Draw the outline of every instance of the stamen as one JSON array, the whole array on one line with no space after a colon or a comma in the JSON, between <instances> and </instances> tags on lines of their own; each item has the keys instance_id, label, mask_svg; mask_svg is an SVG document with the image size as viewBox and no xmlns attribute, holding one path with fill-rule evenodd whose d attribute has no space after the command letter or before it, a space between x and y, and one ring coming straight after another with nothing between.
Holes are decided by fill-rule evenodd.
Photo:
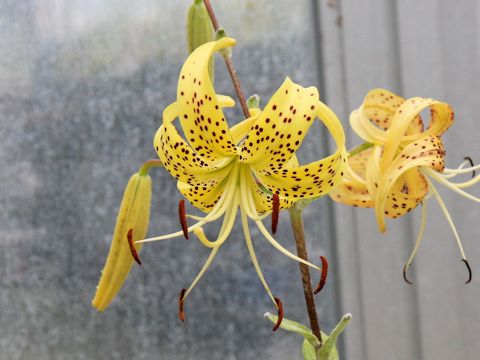
<instances>
[{"instance_id":1,"label":"stamen","mask_svg":"<svg viewBox=\"0 0 480 360\"><path fill-rule=\"evenodd\" d=\"M226 193L224 193L219 201L205 218L193 225L187 228L188 232L194 231L196 229L202 226L206 223L215 220L222 215L223 215L226 210L229 206L231 202L230 198L225 197L225 200L222 200ZM183 231L178 231L173 233L144 239L135 241L135 243L144 243L165 240L175 238L183 235Z\"/></svg>"},{"instance_id":2,"label":"stamen","mask_svg":"<svg viewBox=\"0 0 480 360\"><path fill-rule=\"evenodd\" d=\"M467 260L465 259L461 259L465 264L467 268L469 276L467 281L464 283L466 284L470 283L472 279L472 272L469 264Z\"/></svg>"},{"instance_id":3,"label":"stamen","mask_svg":"<svg viewBox=\"0 0 480 360\"><path fill-rule=\"evenodd\" d=\"M211 252L200 271L192 283L184 294L183 297L183 302L185 299L190 293L203 276L213 261L220 247L215 247Z\"/></svg>"},{"instance_id":4,"label":"stamen","mask_svg":"<svg viewBox=\"0 0 480 360\"><path fill-rule=\"evenodd\" d=\"M185 207L185 202L183 198L181 201L180 199L178 206L178 210L179 218L182 229L184 236L188 241L189 237L187 221Z\"/></svg>"},{"instance_id":5,"label":"stamen","mask_svg":"<svg viewBox=\"0 0 480 360\"><path fill-rule=\"evenodd\" d=\"M455 172L461 170L470 162L466 161L463 161L456 169L452 169L444 168L443 174L442 172L443 177L448 179L453 178L459 175L459 174ZM453 173L450 171L454 171ZM472 169L471 171L473 171Z\"/></svg>"},{"instance_id":6,"label":"stamen","mask_svg":"<svg viewBox=\"0 0 480 360\"><path fill-rule=\"evenodd\" d=\"M465 156L464 159L465 160L469 162L472 168L474 167L474 165L473 161L470 156ZM476 175L476 170L472 170L472 177L473 179Z\"/></svg>"},{"instance_id":7,"label":"stamen","mask_svg":"<svg viewBox=\"0 0 480 360\"><path fill-rule=\"evenodd\" d=\"M473 172L471 171L479 170L480 168L480 164L475 165L475 166L467 168L460 167L456 169L445 168L444 171L444 173L451 174L467 174Z\"/></svg>"},{"instance_id":8,"label":"stamen","mask_svg":"<svg viewBox=\"0 0 480 360\"><path fill-rule=\"evenodd\" d=\"M323 288L326 283L328 271L328 263L327 259L323 256L320 256L320 257L322 264L322 268L320 280L318 284L316 289L314 290L314 294L316 294L320 292Z\"/></svg>"},{"instance_id":9,"label":"stamen","mask_svg":"<svg viewBox=\"0 0 480 360\"><path fill-rule=\"evenodd\" d=\"M272 234L275 234L277 230L277 227L279 219L279 214L280 204L279 197L277 193L274 193L272 199L272 221L271 226Z\"/></svg>"},{"instance_id":10,"label":"stamen","mask_svg":"<svg viewBox=\"0 0 480 360\"><path fill-rule=\"evenodd\" d=\"M457 231L455 227L452 219L443 201L443 200L438 192L431 182L429 182L429 184L437 200L443 211L446 218L450 225L453 232L462 256L462 261L466 264L468 272L469 272L469 277L466 283L467 284L471 281L472 275L471 269L467 260Z\"/></svg>"},{"instance_id":11,"label":"stamen","mask_svg":"<svg viewBox=\"0 0 480 360\"><path fill-rule=\"evenodd\" d=\"M444 178L437 172L431 169L425 167L421 170L430 177L451 190L466 198L476 202L480 202L480 198L472 195L460 189L462 187L472 186L471 185L477 182L477 178L468 181L470 182L457 184L449 182L448 180Z\"/></svg>"},{"instance_id":12,"label":"stamen","mask_svg":"<svg viewBox=\"0 0 480 360\"><path fill-rule=\"evenodd\" d=\"M127 234L127 238L131 253L135 261L140 265L141 265L141 261L135 248L133 242L133 228L129 229Z\"/></svg>"},{"instance_id":13,"label":"stamen","mask_svg":"<svg viewBox=\"0 0 480 360\"><path fill-rule=\"evenodd\" d=\"M317 266L295 255L285 248L272 237L261 221L255 221L260 231L271 245L286 256L296 261L306 265L320 271L321 269Z\"/></svg>"},{"instance_id":14,"label":"stamen","mask_svg":"<svg viewBox=\"0 0 480 360\"><path fill-rule=\"evenodd\" d=\"M227 213L224 218L220 231L216 240L212 241L208 240L208 239L204 233L202 228L195 229L194 232L197 237L201 243L205 246L210 248L214 248L219 246L223 244L227 239L232 230L237 212L239 199L239 194L236 194L234 201L231 205L230 209L228 209Z\"/></svg>"},{"instance_id":15,"label":"stamen","mask_svg":"<svg viewBox=\"0 0 480 360\"><path fill-rule=\"evenodd\" d=\"M253 264L257 274L268 295L275 305L276 301L268 285L260 268L253 246L248 224L248 219L245 212L243 208L245 204L242 205L241 212L242 228L243 228L245 239L251 260ZM245 199L241 198L245 201Z\"/></svg>"},{"instance_id":16,"label":"stamen","mask_svg":"<svg viewBox=\"0 0 480 360\"><path fill-rule=\"evenodd\" d=\"M185 321L184 304L184 297L186 290L184 287L180 292L179 297L178 309L178 313L179 319L183 322Z\"/></svg>"},{"instance_id":17,"label":"stamen","mask_svg":"<svg viewBox=\"0 0 480 360\"><path fill-rule=\"evenodd\" d=\"M410 265L409 264L405 264L403 270L403 275L404 281L410 285L414 284L410 281L407 277L407 271Z\"/></svg>"},{"instance_id":18,"label":"stamen","mask_svg":"<svg viewBox=\"0 0 480 360\"><path fill-rule=\"evenodd\" d=\"M427 206L427 201L422 201L422 205L421 222L420 227L414 247L403 269L403 277L406 283L410 284L410 285L414 284L407 278L407 273L410 266L418 250L424 234L426 224Z\"/></svg>"},{"instance_id":19,"label":"stamen","mask_svg":"<svg viewBox=\"0 0 480 360\"><path fill-rule=\"evenodd\" d=\"M270 243L274 247L281 252L286 256L296 261L304 264L315 269L320 271L321 269L317 266L293 254L276 241L263 224L261 220L257 220L258 214L256 210L253 206L253 197L251 191L242 192L241 200L242 210L242 215L245 211L246 214L252 214L253 216L252 220L254 220L258 227L261 232Z\"/></svg>"},{"instance_id":20,"label":"stamen","mask_svg":"<svg viewBox=\"0 0 480 360\"><path fill-rule=\"evenodd\" d=\"M272 330L275 331L279 328L282 322L284 314L283 305L280 299L276 297L274 299L276 303L278 311L278 317L277 321Z\"/></svg>"}]
</instances>

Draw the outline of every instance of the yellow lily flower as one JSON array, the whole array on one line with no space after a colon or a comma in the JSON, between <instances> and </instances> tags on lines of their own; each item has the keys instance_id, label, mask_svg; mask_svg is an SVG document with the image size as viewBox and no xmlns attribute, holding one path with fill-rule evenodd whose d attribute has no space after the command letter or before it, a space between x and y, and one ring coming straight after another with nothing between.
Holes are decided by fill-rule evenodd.
<instances>
[{"instance_id":1,"label":"yellow lily flower","mask_svg":"<svg viewBox=\"0 0 480 360\"><path fill-rule=\"evenodd\" d=\"M467 193L462 189L473 185L480 181L480 177L475 177L469 181L456 183L449 181L450 177L475 171L479 166L465 168L466 162L456 169L445 169L445 151L440 137L451 125L454 119L454 113L449 104L432 99L416 97L407 100L384 89L374 89L367 94L362 105L350 115L351 126L360 137L373 146L366 146L360 151L349 158L346 174L341 185L329 194L334 200L349 205L368 208L374 207L379 230L386 232L385 217L396 218L402 216L422 204L422 220L419 234L413 251L404 269L404 277L408 281L405 274L413 259L423 236L426 218L426 197L432 195L436 198L451 227L460 249L463 260L470 270L457 230L445 205L432 180L441 184L469 199L480 203L480 199ZM426 128L421 116L421 112L430 109L430 123Z\"/></svg>"},{"instance_id":2,"label":"yellow lily flower","mask_svg":"<svg viewBox=\"0 0 480 360\"><path fill-rule=\"evenodd\" d=\"M270 100L264 109L251 109L251 117L230 128L221 108L234 106L234 102L230 97L216 94L208 72L209 61L215 52L234 45L235 39L225 37L217 41L206 43L195 50L187 59L181 71L178 83L177 100L163 111L163 123L154 137L154 146L166 170L178 180L177 187L192 205L206 213L203 217L188 215L197 222L187 228L182 201L179 210L183 231L142 240L135 243L143 243L174 238L193 232L202 244L213 250L190 287L181 293L180 305L208 268L221 246L228 238L239 209L246 243L252 262L263 285L276 307L280 308L279 301L272 294L262 273L256 257L249 229L248 219L253 220L265 238L278 250L290 258L319 270L320 268L294 255L275 240L261 220L272 212L273 202L279 210L289 208L298 200L319 197L331 191L343 178L347 155L343 129L336 115L324 104L320 102L317 89L313 87L304 88L287 78ZM336 152L326 158L300 166L295 155L311 125L318 116L334 138L337 148ZM210 241L203 231L203 226L222 217L223 222L216 240ZM178 132L174 122L178 117L183 136ZM180 308L181 318L184 311Z\"/></svg>"}]
</instances>

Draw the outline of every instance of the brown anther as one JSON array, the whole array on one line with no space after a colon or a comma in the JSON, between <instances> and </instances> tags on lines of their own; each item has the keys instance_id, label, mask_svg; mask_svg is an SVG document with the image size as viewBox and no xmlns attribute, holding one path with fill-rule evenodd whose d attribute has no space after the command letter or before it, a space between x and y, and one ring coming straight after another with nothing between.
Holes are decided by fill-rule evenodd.
<instances>
[{"instance_id":1,"label":"brown anther","mask_svg":"<svg viewBox=\"0 0 480 360\"><path fill-rule=\"evenodd\" d=\"M318 293L322 290L326 283L328 272L328 263L327 259L323 256L320 256L320 257L322 264L320 281L319 282L316 289L314 290L314 294L316 294Z\"/></svg>"},{"instance_id":2,"label":"brown anther","mask_svg":"<svg viewBox=\"0 0 480 360\"><path fill-rule=\"evenodd\" d=\"M284 313L283 309L283 305L280 299L275 297L274 298L274 299L277 305L278 313L278 317L277 321L272 330L275 331L279 328L283 320Z\"/></svg>"},{"instance_id":3,"label":"brown anther","mask_svg":"<svg viewBox=\"0 0 480 360\"><path fill-rule=\"evenodd\" d=\"M411 285L414 283L410 281L407 277L407 271L409 267L407 264L406 264L403 269L403 276L404 280L407 284Z\"/></svg>"},{"instance_id":4,"label":"brown anther","mask_svg":"<svg viewBox=\"0 0 480 360\"><path fill-rule=\"evenodd\" d=\"M465 155L464 160L469 161L469 162L472 168L473 166L474 168L474 164L472 159L470 158L472 157L466 156ZM472 177L473 179L476 175L476 171L474 169L472 172Z\"/></svg>"},{"instance_id":5,"label":"brown anther","mask_svg":"<svg viewBox=\"0 0 480 360\"><path fill-rule=\"evenodd\" d=\"M133 241L133 228L129 229L127 234L127 238L131 253L134 259L138 264L139 265L141 265L141 261L139 256L134 246Z\"/></svg>"},{"instance_id":6,"label":"brown anther","mask_svg":"<svg viewBox=\"0 0 480 360\"><path fill-rule=\"evenodd\" d=\"M279 197L277 193L274 193L272 199L272 215L271 217L272 221L271 226L272 234L275 234L277 230L278 220L279 222L279 216L280 204Z\"/></svg>"},{"instance_id":7,"label":"brown anther","mask_svg":"<svg viewBox=\"0 0 480 360\"><path fill-rule=\"evenodd\" d=\"M179 216L180 224L182 228L184 236L187 240L189 239L188 228L186 215L185 206L185 202L183 199L179 201L178 208L178 212Z\"/></svg>"},{"instance_id":8,"label":"brown anther","mask_svg":"<svg viewBox=\"0 0 480 360\"><path fill-rule=\"evenodd\" d=\"M465 264L467 268L469 276L468 275L468 280L464 283L466 284L470 283L472 279L472 272L469 264L467 260L466 259L462 259L462 260Z\"/></svg>"},{"instance_id":9,"label":"brown anther","mask_svg":"<svg viewBox=\"0 0 480 360\"><path fill-rule=\"evenodd\" d=\"M180 292L179 297L178 309L178 313L179 319L183 322L185 321L184 304L184 298L186 290L184 287Z\"/></svg>"}]
</instances>

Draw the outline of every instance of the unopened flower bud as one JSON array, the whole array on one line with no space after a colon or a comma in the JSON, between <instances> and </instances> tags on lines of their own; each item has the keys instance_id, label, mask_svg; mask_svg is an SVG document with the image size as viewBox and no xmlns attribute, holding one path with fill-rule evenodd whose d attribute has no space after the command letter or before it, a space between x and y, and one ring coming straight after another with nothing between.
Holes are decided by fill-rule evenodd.
<instances>
[{"instance_id":1,"label":"unopened flower bud","mask_svg":"<svg viewBox=\"0 0 480 360\"><path fill-rule=\"evenodd\" d=\"M135 259L132 254L140 251L142 244L133 244L135 240L143 239L148 231L149 215L151 199L151 177L147 174L134 173L130 179L125 189L118 216L108 256L94 297L92 301L92 306L100 311L104 311L109 305L121 288L128 275Z\"/></svg>"}]
</instances>

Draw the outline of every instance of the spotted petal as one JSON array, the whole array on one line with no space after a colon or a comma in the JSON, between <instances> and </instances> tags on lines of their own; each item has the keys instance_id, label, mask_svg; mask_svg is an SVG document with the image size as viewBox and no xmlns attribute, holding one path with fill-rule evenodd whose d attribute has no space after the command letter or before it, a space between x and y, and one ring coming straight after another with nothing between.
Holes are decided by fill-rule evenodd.
<instances>
[{"instance_id":1,"label":"spotted petal","mask_svg":"<svg viewBox=\"0 0 480 360\"><path fill-rule=\"evenodd\" d=\"M395 118L396 113L399 108L405 101L405 99L387 90L378 88L371 90L365 98L363 103L360 108L352 112L350 119L351 126L358 135L366 141L380 145L384 145L387 140L386 132L391 126ZM421 133L423 130L423 123L421 117L417 114L409 124L407 130L407 134Z\"/></svg>"},{"instance_id":2,"label":"spotted petal","mask_svg":"<svg viewBox=\"0 0 480 360\"><path fill-rule=\"evenodd\" d=\"M400 145L405 146L426 136L439 136L448 129L452 122L454 116L451 107L447 104L433 99L421 98L416 97L407 100L398 108L391 125L387 132L385 147L381 162L381 167L384 171L387 166L391 163L397 152ZM425 108L430 108L431 120L428 127L425 131L408 134L407 130Z\"/></svg>"},{"instance_id":3,"label":"spotted petal","mask_svg":"<svg viewBox=\"0 0 480 360\"><path fill-rule=\"evenodd\" d=\"M256 169L264 173L279 170L292 156L301 144L318 112L318 91L315 87L304 88L294 83L287 77L265 107L247 136L243 144L240 155L240 161L251 165Z\"/></svg>"},{"instance_id":4,"label":"spotted petal","mask_svg":"<svg viewBox=\"0 0 480 360\"><path fill-rule=\"evenodd\" d=\"M402 216L413 209L416 208L428 192L428 183L424 175L417 169L411 169L406 171L401 177L399 177L391 189L389 194L386 198L384 210L384 214L388 217L395 218Z\"/></svg>"},{"instance_id":5,"label":"spotted petal","mask_svg":"<svg viewBox=\"0 0 480 360\"><path fill-rule=\"evenodd\" d=\"M419 203L419 198L424 196L426 191L422 183L424 179L420 178L420 182L414 178L403 180L399 178L409 170L418 167L428 167L439 172L443 171L445 152L440 138L433 136L427 136L407 146L390 164L381 179L378 185L378 189L375 195L375 211L380 231L385 231L384 215L390 210L386 209L387 200L387 196L393 189L402 192L412 196L406 206L408 208L415 207ZM410 176L415 176L415 174L410 173ZM392 209L395 202L392 202ZM408 188L409 183L412 188ZM406 185L405 189L402 185Z\"/></svg>"},{"instance_id":6,"label":"spotted petal","mask_svg":"<svg viewBox=\"0 0 480 360\"><path fill-rule=\"evenodd\" d=\"M225 118L208 72L208 65L211 57L218 50L235 45L236 40L226 37L216 41L207 43L199 47L188 57L181 70L178 84L177 97L177 108L180 119L181 126L190 145L197 150L199 157L215 160L236 154L236 149Z\"/></svg>"},{"instance_id":7,"label":"spotted petal","mask_svg":"<svg viewBox=\"0 0 480 360\"><path fill-rule=\"evenodd\" d=\"M154 146L164 166L169 173L181 182L194 186L201 184L202 186L205 181L218 180L224 177L228 171L229 158L225 158L212 162L199 155L197 151L203 150L198 147L193 149L181 136L172 122L177 117L178 111L177 103L174 103L164 110L163 117L164 119L163 124L158 130L154 139Z\"/></svg>"},{"instance_id":8,"label":"spotted petal","mask_svg":"<svg viewBox=\"0 0 480 360\"><path fill-rule=\"evenodd\" d=\"M345 204L357 207L364 207L368 208L374 206L373 199L369 193L365 178L366 178L366 170L367 164L373 153L373 149L371 148L359 153L349 158L348 162L348 166L341 184L328 194L336 201Z\"/></svg>"},{"instance_id":9,"label":"spotted petal","mask_svg":"<svg viewBox=\"0 0 480 360\"><path fill-rule=\"evenodd\" d=\"M205 181L196 185L191 185L178 181L177 186L178 190L187 198L192 205L201 210L205 212L209 211L216 205L220 198L222 194L225 187L225 179L213 179L211 180Z\"/></svg>"}]
</instances>

